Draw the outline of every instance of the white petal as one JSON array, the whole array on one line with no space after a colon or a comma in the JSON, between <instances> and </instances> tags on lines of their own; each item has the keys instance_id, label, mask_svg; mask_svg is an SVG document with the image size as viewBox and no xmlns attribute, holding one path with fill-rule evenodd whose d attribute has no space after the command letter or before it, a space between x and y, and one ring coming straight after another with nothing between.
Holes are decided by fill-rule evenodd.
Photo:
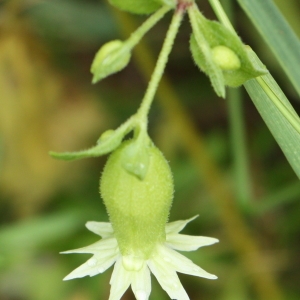
<instances>
[{"instance_id":1,"label":"white petal","mask_svg":"<svg viewBox=\"0 0 300 300\"><path fill-rule=\"evenodd\" d=\"M95 255L91 258L88 261L77 268L65 277L63 280L70 280L76 278L81 278L85 276L89 276L91 277L103 272L109 268L116 260L119 254L114 252L113 253L109 252L106 251L106 255L105 256L102 252L100 255Z\"/></svg>"},{"instance_id":2,"label":"white petal","mask_svg":"<svg viewBox=\"0 0 300 300\"><path fill-rule=\"evenodd\" d=\"M132 284L131 282L132 289L137 300L148 300L149 297L151 292L151 279L150 272L148 267L145 263L141 270L134 272L133 279Z\"/></svg>"},{"instance_id":3,"label":"white petal","mask_svg":"<svg viewBox=\"0 0 300 300\"><path fill-rule=\"evenodd\" d=\"M167 225L166 223L166 229L165 227L166 234L172 234L180 232L188 223L192 221L198 217L198 215L195 216L187 220L180 220L168 223Z\"/></svg>"},{"instance_id":4,"label":"white petal","mask_svg":"<svg viewBox=\"0 0 300 300\"><path fill-rule=\"evenodd\" d=\"M102 222L88 221L85 226L87 227L87 229L103 238L110 237L114 232L111 223L107 222Z\"/></svg>"},{"instance_id":5,"label":"white petal","mask_svg":"<svg viewBox=\"0 0 300 300\"><path fill-rule=\"evenodd\" d=\"M114 268L110 282L111 286L109 300L120 300L122 296L128 288L130 285L132 281L132 272L127 271L123 266L122 263L122 258L123 257L119 256Z\"/></svg>"},{"instance_id":6,"label":"white petal","mask_svg":"<svg viewBox=\"0 0 300 300\"><path fill-rule=\"evenodd\" d=\"M169 248L165 246L159 246L157 249L158 253L157 256L164 260L166 264L170 268L174 269L178 272L186 274L191 275L202 277L209 279L217 279L217 276L214 275L207 272L195 264L189 259L174 250Z\"/></svg>"},{"instance_id":7,"label":"white petal","mask_svg":"<svg viewBox=\"0 0 300 300\"><path fill-rule=\"evenodd\" d=\"M114 238L105 238L107 239L103 239L95 243L88 246L77 249L60 252L61 254L78 253L88 253L95 254L103 250L110 249L116 249L118 245L117 242L118 241Z\"/></svg>"},{"instance_id":8,"label":"white petal","mask_svg":"<svg viewBox=\"0 0 300 300\"><path fill-rule=\"evenodd\" d=\"M211 245L216 243L220 241L219 240L214 238L209 237L197 236L193 236L178 234L168 234L166 238L166 242L171 248L182 251L192 251L196 250L200 247Z\"/></svg>"},{"instance_id":9,"label":"white petal","mask_svg":"<svg viewBox=\"0 0 300 300\"><path fill-rule=\"evenodd\" d=\"M148 265L151 271L157 279L162 288L165 290L171 299L182 300L190 300L180 281L175 271L167 265L166 265L164 261L158 257L155 256L154 258L148 261Z\"/></svg>"}]
</instances>

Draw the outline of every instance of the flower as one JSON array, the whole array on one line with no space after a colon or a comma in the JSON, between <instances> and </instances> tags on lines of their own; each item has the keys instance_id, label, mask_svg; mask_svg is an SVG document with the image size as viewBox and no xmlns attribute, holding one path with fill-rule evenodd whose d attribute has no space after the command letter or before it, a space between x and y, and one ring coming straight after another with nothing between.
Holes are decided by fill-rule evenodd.
<instances>
[{"instance_id":1,"label":"flower","mask_svg":"<svg viewBox=\"0 0 300 300\"><path fill-rule=\"evenodd\" d=\"M176 272L202 277L209 279L217 279L217 277L207 272L195 264L191 260L174 250L185 251L193 251L198 249L199 247L211 245L218 242L217 239L209 237L184 235L178 233L191 221L198 217L196 216L187 220L181 220L168 223L165 228L166 235L166 239L164 243L157 243L148 259L144 259L133 255L122 256L111 224L104 222L87 222L86 227L94 233L102 237L100 241L86 247L63 252L61 253L88 253L93 254L93 257L66 276L64 280L79 278L89 275L90 277L102 273L115 263L114 268L110 282L111 288L109 300L119 300L130 285L137 300L148 300L151 290L151 282L150 271L153 273L162 287L172 299L183 300L188 300L189 298L178 277Z\"/></svg>"}]
</instances>

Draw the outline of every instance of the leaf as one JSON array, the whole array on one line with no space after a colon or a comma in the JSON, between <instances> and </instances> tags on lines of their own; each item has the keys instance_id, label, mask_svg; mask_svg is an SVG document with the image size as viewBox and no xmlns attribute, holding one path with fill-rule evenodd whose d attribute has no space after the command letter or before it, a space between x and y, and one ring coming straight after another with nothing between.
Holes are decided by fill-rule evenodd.
<instances>
[{"instance_id":1,"label":"leaf","mask_svg":"<svg viewBox=\"0 0 300 300\"><path fill-rule=\"evenodd\" d=\"M54 158L64 160L72 160L90 157L96 157L107 154L111 152L117 148L121 143L125 135L130 132L133 128L134 124L134 118L130 118L128 121L121 125L118 129L111 131L111 130L104 132L98 141L97 145L89 149L76 152L63 152L65 153L49 152L49 154Z\"/></svg>"},{"instance_id":2,"label":"leaf","mask_svg":"<svg viewBox=\"0 0 300 300\"><path fill-rule=\"evenodd\" d=\"M279 145L284 153L290 164L300 179L300 124L299 117L286 97L271 75L268 74L246 82L244 85L247 91L259 112ZM253 60L258 59L253 56Z\"/></svg>"},{"instance_id":3,"label":"leaf","mask_svg":"<svg viewBox=\"0 0 300 300\"><path fill-rule=\"evenodd\" d=\"M273 52L298 93L300 95L300 84L299 80L300 76L300 70L299 66L300 58L300 43L298 38L273 2L270 0L238 0L240 5L256 27Z\"/></svg>"}]
</instances>

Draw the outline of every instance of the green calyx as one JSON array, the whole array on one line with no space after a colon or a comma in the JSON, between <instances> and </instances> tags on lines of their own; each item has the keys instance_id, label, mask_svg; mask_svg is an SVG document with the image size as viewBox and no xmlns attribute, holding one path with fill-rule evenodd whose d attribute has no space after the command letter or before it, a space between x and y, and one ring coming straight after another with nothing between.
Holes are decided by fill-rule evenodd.
<instances>
[{"instance_id":1,"label":"green calyx","mask_svg":"<svg viewBox=\"0 0 300 300\"><path fill-rule=\"evenodd\" d=\"M236 87L240 86L248 80L269 73L266 69L261 67L257 67L252 61L246 46L242 42L238 36L232 32L219 22L207 20L199 11L195 5L188 8L189 15L193 31L190 41L190 47L193 58L197 66L208 75L214 89L218 96L225 97L225 86Z\"/></svg>"},{"instance_id":2,"label":"green calyx","mask_svg":"<svg viewBox=\"0 0 300 300\"><path fill-rule=\"evenodd\" d=\"M110 155L103 172L100 182L100 192L109 215L122 255L128 257L132 257L146 259L150 256L153 249L157 243L165 241L165 228L173 196L173 183L172 174L168 164L161 152L152 144L148 146L149 162L147 174L142 180L125 170L123 166L126 162L128 158L128 151L136 141L130 140L122 143L120 147Z\"/></svg>"}]
</instances>

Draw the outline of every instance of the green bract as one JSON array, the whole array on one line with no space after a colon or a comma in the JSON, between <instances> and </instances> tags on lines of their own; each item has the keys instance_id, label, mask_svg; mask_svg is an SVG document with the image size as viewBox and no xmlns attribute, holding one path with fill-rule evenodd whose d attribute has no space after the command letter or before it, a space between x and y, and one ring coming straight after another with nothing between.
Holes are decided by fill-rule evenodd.
<instances>
[{"instance_id":1,"label":"green bract","mask_svg":"<svg viewBox=\"0 0 300 300\"><path fill-rule=\"evenodd\" d=\"M237 35L233 33L223 25L217 22L207 20L198 10L192 9L189 11L193 32L190 41L190 48L195 62L199 68L209 76L213 87L218 96L225 97L225 85L233 87L238 87L248 80L269 73L265 68L259 68L254 64L250 58L246 47Z\"/></svg>"},{"instance_id":2,"label":"green bract","mask_svg":"<svg viewBox=\"0 0 300 300\"><path fill-rule=\"evenodd\" d=\"M156 147L152 145L148 147L149 163L147 174L142 181L124 169L122 165L126 164L128 149L137 141L131 140L123 142L119 148L111 154L104 169L100 183L100 191L109 215L118 243L121 252L123 256L128 256L132 255L137 258L147 259L155 245L159 242L165 241L165 228L173 196L173 185L172 174L168 164L161 152Z\"/></svg>"},{"instance_id":3,"label":"green bract","mask_svg":"<svg viewBox=\"0 0 300 300\"><path fill-rule=\"evenodd\" d=\"M114 40L109 42L102 46L98 52L96 53L95 57L91 66L91 73L94 75L91 83L95 83L108 76L121 70L127 66L130 60L131 54L130 50L122 41L118 40Z\"/></svg>"},{"instance_id":4,"label":"green bract","mask_svg":"<svg viewBox=\"0 0 300 300\"><path fill-rule=\"evenodd\" d=\"M152 143L147 135L147 139L139 139L134 142L131 142L123 151L123 163L122 165L125 170L138 178L138 179L143 180L147 174L150 161L150 150L153 146L148 144Z\"/></svg>"},{"instance_id":5,"label":"green bract","mask_svg":"<svg viewBox=\"0 0 300 300\"><path fill-rule=\"evenodd\" d=\"M116 7L122 10L124 10L132 13L141 14L148 14L153 12L160 8L163 4L158 0L109 0L110 3Z\"/></svg>"},{"instance_id":6,"label":"green bract","mask_svg":"<svg viewBox=\"0 0 300 300\"><path fill-rule=\"evenodd\" d=\"M115 130L108 130L103 133L98 140L96 145L94 147L84 150L76 152L65 152L61 153L53 152L48 153L53 157L58 159L67 160L72 160L85 158L90 157L97 157L111 152L117 148L121 143L126 134L127 134L134 128L135 122L133 117L130 118L118 128Z\"/></svg>"}]
</instances>

